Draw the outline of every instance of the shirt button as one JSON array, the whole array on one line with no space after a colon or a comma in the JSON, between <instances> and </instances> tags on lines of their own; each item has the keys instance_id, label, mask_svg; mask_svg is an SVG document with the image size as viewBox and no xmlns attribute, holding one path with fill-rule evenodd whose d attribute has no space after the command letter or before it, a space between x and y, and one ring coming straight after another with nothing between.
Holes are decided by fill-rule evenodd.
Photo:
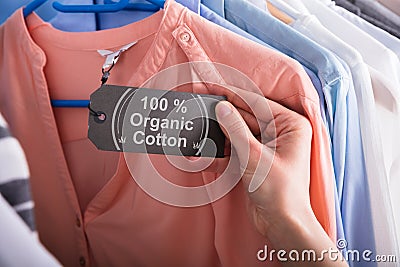
<instances>
[{"instance_id":1,"label":"shirt button","mask_svg":"<svg viewBox=\"0 0 400 267\"><path fill-rule=\"evenodd\" d=\"M188 42L190 39L190 34L186 32L185 32L181 34L180 33L180 37L181 41L186 42Z\"/></svg>"},{"instance_id":2,"label":"shirt button","mask_svg":"<svg viewBox=\"0 0 400 267\"><path fill-rule=\"evenodd\" d=\"M78 216L76 216L76 225L79 229L81 226L81 222Z\"/></svg>"},{"instance_id":3,"label":"shirt button","mask_svg":"<svg viewBox=\"0 0 400 267\"><path fill-rule=\"evenodd\" d=\"M85 266L86 262L85 258L82 256L81 258L80 256L79 262L81 266Z\"/></svg>"}]
</instances>

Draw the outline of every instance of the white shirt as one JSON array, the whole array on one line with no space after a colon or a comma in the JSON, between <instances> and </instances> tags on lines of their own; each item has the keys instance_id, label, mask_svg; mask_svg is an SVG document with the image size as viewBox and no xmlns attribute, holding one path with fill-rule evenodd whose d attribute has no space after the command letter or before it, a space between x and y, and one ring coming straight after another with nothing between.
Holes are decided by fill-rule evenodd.
<instances>
[{"instance_id":1,"label":"white shirt","mask_svg":"<svg viewBox=\"0 0 400 267\"><path fill-rule=\"evenodd\" d=\"M377 250L381 254L394 254L398 253L396 235L396 230L393 215L388 183L388 177L391 167L386 167L388 162L392 162L392 151L383 151L383 142L380 135L391 126L386 120L381 120L385 115L385 103L389 107L393 105L397 100L393 97L389 97L389 101L381 103L382 96L386 95L393 96L392 92L394 88L391 86L376 86L374 90L380 90L379 97L375 99L368 66L364 62L363 57L358 51L325 28L318 20L315 16L306 13L301 14L292 9L288 14L296 19L291 26L297 30L335 53L345 61L349 66L352 72L359 110L364 152L370 188L370 193L373 216ZM339 17L335 30L334 23L330 23L334 31L344 31L348 24L360 31L359 29L341 17L328 7L323 4L316 4L312 9L319 9L319 19L330 18L324 12L328 14L332 13ZM392 134L384 140L386 145L393 146L393 141ZM374 73L373 77L376 85L380 79L385 76ZM304 0L310 5L315 0ZM272 0L273 5L280 1ZM292 0L282 0L289 3ZM282 5L278 8L285 8ZM376 51L372 53L380 53ZM350 33L347 28L346 31Z\"/></svg>"},{"instance_id":2,"label":"white shirt","mask_svg":"<svg viewBox=\"0 0 400 267\"><path fill-rule=\"evenodd\" d=\"M383 142L383 147L385 155L385 165L389 175L389 187L391 195L394 212L395 221L397 225L398 240L400 240L400 208L399 210L400 198L400 139L398 135L400 131L400 112L399 107L395 102L399 103L398 98L396 101L396 96L388 94L391 90L388 88L396 88L392 81L381 75L382 74L371 67L368 68L371 75L372 84L374 91L375 101L379 118L381 134L384 137Z\"/></svg>"},{"instance_id":3,"label":"white shirt","mask_svg":"<svg viewBox=\"0 0 400 267\"><path fill-rule=\"evenodd\" d=\"M307 8L302 4L302 1L298 0L285 0L285 2L295 10L303 14L308 14L309 12ZM270 2L275 5L277 4L273 1ZM277 7L279 8L278 5Z\"/></svg>"},{"instance_id":4,"label":"white shirt","mask_svg":"<svg viewBox=\"0 0 400 267\"><path fill-rule=\"evenodd\" d=\"M400 237L400 215L399 202L394 200L399 199L400 191L400 187L395 187L399 182L400 178L399 171L400 167L399 144L397 135L400 131L400 116L399 112L400 102L400 65L399 58L394 53L364 32L333 12L336 7L330 0L303 0L304 4L309 11L319 18L321 22L328 30L332 32L344 41L355 48L360 52L364 60L369 66L368 70L371 78L378 121L380 132L382 139L384 164L389 184L385 185L381 179L371 183L374 193L377 183L381 183L383 191L380 199L376 196L371 200L374 210L380 209L378 202L384 203L387 210L391 204L393 210L394 222L392 222L392 215L388 219L387 231L395 230L397 235L393 232L392 236L397 236L395 243L398 248ZM377 240L381 239L380 244L384 244L384 240L380 232ZM377 224L374 228L383 229L383 224L380 228ZM380 164L378 160L375 165ZM316 36L317 39L324 39ZM384 193L389 191L390 194Z\"/></svg>"},{"instance_id":5,"label":"white shirt","mask_svg":"<svg viewBox=\"0 0 400 267\"><path fill-rule=\"evenodd\" d=\"M384 45L391 50L400 58L400 39L393 36L387 32L379 28L358 16L341 7L337 6L333 6L332 9L333 9L344 18L380 42Z\"/></svg>"},{"instance_id":6,"label":"white shirt","mask_svg":"<svg viewBox=\"0 0 400 267\"><path fill-rule=\"evenodd\" d=\"M266 4L267 4L265 0L248 0L248 2L250 2L254 5L263 10L266 10L267 6Z\"/></svg>"},{"instance_id":7,"label":"white shirt","mask_svg":"<svg viewBox=\"0 0 400 267\"><path fill-rule=\"evenodd\" d=\"M1 216L0 239L2 240L0 243L0 266L11 267L30 266L37 267L61 266L57 261L43 246L38 240L36 234L32 233L25 223L22 220L0 194L0 212Z\"/></svg>"},{"instance_id":8,"label":"white shirt","mask_svg":"<svg viewBox=\"0 0 400 267\"><path fill-rule=\"evenodd\" d=\"M353 24L349 22L334 11L331 7L335 7L334 3L329 0L305 0L301 1L311 14L314 14L325 27L339 38L359 51L366 63L383 74L396 82L396 84L400 84L400 63L398 58L395 53L373 38Z\"/></svg>"}]
</instances>

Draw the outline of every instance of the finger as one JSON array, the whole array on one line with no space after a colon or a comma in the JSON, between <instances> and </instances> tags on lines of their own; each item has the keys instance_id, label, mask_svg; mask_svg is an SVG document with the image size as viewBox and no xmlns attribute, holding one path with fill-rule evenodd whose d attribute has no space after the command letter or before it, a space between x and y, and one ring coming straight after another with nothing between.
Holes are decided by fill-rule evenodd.
<instances>
[{"instance_id":1,"label":"finger","mask_svg":"<svg viewBox=\"0 0 400 267\"><path fill-rule=\"evenodd\" d=\"M233 104L236 108L240 109L245 110L250 113L251 113L251 109L249 105L247 104L245 99L240 94L241 91L245 91L245 90L229 85L214 85L210 88L212 88L212 93L218 95L222 95L226 96L228 101ZM261 91L258 95L262 96Z\"/></svg>"},{"instance_id":2,"label":"finger","mask_svg":"<svg viewBox=\"0 0 400 267\"><path fill-rule=\"evenodd\" d=\"M237 109L251 131L256 138L260 143L265 144L276 138L276 133L274 130L274 122L272 121L268 123L262 122L264 121L257 120L254 114L248 112L242 109Z\"/></svg>"},{"instance_id":3,"label":"finger","mask_svg":"<svg viewBox=\"0 0 400 267\"><path fill-rule=\"evenodd\" d=\"M243 171L243 180L247 187L249 192L255 192L264 182L268 174L274 158L274 151L266 148L254 137L238 111L228 101L222 101L216 105L216 112L217 118L223 129L225 134L230 140L234 148L240 163L241 170Z\"/></svg>"},{"instance_id":4,"label":"finger","mask_svg":"<svg viewBox=\"0 0 400 267\"><path fill-rule=\"evenodd\" d=\"M273 120L268 123L262 121L257 119L254 114L248 112L242 109L239 108L237 109L244 120L257 140L263 144L265 144L276 138L275 123Z\"/></svg>"},{"instance_id":5,"label":"finger","mask_svg":"<svg viewBox=\"0 0 400 267\"><path fill-rule=\"evenodd\" d=\"M230 95L228 98L234 106L238 107L239 111L242 110L251 114L255 117L259 126L262 139L261 143L265 144L276 138L281 133L301 126L304 119L302 115L295 112L274 101L270 100L259 94L241 89L236 87L228 86ZM255 127L256 123L248 116L246 116L246 122L251 122L250 129L251 127L252 132L258 135L257 127ZM289 124L285 121L289 119L293 122ZM272 142L269 146L273 146L276 144ZM244 111L239 113L244 114Z\"/></svg>"},{"instance_id":6,"label":"finger","mask_svg":"<svg viewBox=\"0 0 400 267\"><path fill-rule=\"evenodd\" d=\"M222 101L217 104L216 108L216 112L217 118L226 136L231 142L238 156L242 168L250 168L250 171L255 169L259 160L262 148L262 144L258 142L256 138L255 138L238 111L230 103L226 101Z\"/></svg>"},{"instance_id":7,"label":"finger","mask_svg":"<svg viewBox=\"0 0 400 267\"><path fill-rule=\"evenodd\" d=\"M225 86L220 93L222 93L227 96L228 101L238 108L254 114L257 119L268 123L274 118L280 114L292 111L272 100L267 99L261 92L253 92L242 89L237 87L231 86Z\"/></svg>"},{"instance_id":8,"label":"finger","mask_svg":"<svg viewBox=\"0 0 400 267\"><path fill-rule=\"evenodd\" d=\"M261 127L260 123L253 114L248 112L245 110L241 109L237 109L244 120L250 129L253 134L253 135L257 136L260 135L261 131L260 129Z\"/></svg>"}]
</instances>

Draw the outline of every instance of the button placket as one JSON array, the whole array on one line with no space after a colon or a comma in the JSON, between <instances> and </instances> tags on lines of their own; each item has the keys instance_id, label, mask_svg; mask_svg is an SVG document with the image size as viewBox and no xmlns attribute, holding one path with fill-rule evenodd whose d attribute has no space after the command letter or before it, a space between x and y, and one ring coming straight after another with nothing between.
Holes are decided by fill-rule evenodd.
<instances>
[{"instance_id":1,"label":"button placket","mask_svg":"<svg viewBox=\"0 0 400 267\"><path fill-rule=\"evenodd\" d=\"M88 253L88 247L86 242L84 224L84 220L80 215L79 213L76 213L75 220L76 231L79 232L80 237L85 241L82 244L80 241L79 247L80 255L78 259L79 263L79 266L86 266L90 265L88 261L89 258Z\"/></svg>"},{"instance_id":2,"label":"button placket","mask_svg":"<svg viewBox=\"0 0 400 267\"><path fill-rule=\"evenodd\" d=\"M173 36L187 56L190 62L207 62L210 64L194 64L194 69L195 67L197 73L203 80L210 81L217 84L226 84L226 83L206 53L202 48L196 37L186 24L180 26L173 32ZM204 84L208 87L208 83Z\"/></svg>"}]
</instances>

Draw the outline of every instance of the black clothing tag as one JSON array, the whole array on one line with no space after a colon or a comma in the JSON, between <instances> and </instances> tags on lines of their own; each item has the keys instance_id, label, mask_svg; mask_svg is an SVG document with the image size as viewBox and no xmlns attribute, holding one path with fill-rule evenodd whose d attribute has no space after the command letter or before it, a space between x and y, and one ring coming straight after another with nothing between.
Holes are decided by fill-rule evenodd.
<instances>
[{"instance_id":1,"label":"black clothing tag","mask_svg":"<svg viewBox=\"0 0 400 267\"><path fill-rule=\"evenodd\" d=\"M191 93L121 86L103 85L91 95L90 100L89 126L88 137L100 150L141 153L207 157L224 157L225 137L217 121L215 113L215 107L218 102L227 99L223 96L203 95Z\"/></svg>"}]
</instances>

